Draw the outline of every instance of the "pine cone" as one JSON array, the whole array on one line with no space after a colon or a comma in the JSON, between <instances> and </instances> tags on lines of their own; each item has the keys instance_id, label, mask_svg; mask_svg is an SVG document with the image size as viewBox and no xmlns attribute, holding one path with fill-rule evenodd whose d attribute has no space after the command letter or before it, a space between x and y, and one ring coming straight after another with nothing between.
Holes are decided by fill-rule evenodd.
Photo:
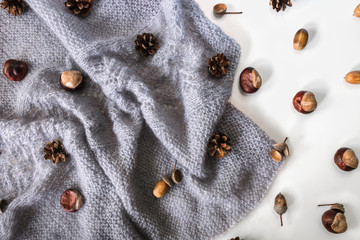
<instances>
[{"instance_id":1,"label":"pine cone","mask_svg":"<svg viewBox=\"0 0 360 240\"><path fill-rule=\"evenodd\" d=\"M225 134L221 133L217 133L211 137L211 140L208 146L210 156L212 156L217 155L215 156L219 159L222 158L227 155L228 155L229 151L231 151L231 147L230 140Z\"/></svg>"},{"instance_id":2,"label":"pine cone","mask_svg":"<svg viewBox=\"0 0 360 240\"><path fill-rule=\"evenodd\" d=\"M238 237L234 237L236 238L232 238L229 240L242 240Z\"/></svg>"},{"instance_id":3,"label":"pine cone","mask_svg":"<svg viewBox=\"0 0 360 240\"><path fill-rule=\"evenodd\" d=\"M67 154L65 150L64 145L58 140L53 140L53 142L47 142L45 145L43 150L45 154L44 153L44 158L47 160L53 160L53 163L56 164L60 161L61 162L65 162L66 160Z\"/></svg>"},{"instance_id":4,"label":"pine cone","mask_svg":"<svg viewBox=\"0 0 360 240\"><path fill-rule=\"evenodd\" d=\"M65 6L69 8L69 10L75 14L75 15L84 16L88 16L92 8L93 0L68 0L65 2Z\"/></svg>"},{"instance_id":5,"label":"pine cone","mask_svg":"<svg viewBox=\"0 0 360 240\"><path fill-rule=\"evenodd\" d=\"M272 8L275 9L278 13L282 8L283 12L286 8L286 5L290 7L292 6L291 0L270 0L270 6L274 7Z\"/></svg>"},{"instance_id":6,"label":"pine cone","mask_svg":"<svg viewBox=\"0 0 360 240\"><path fill-rule=\"evenodd\" d=\"M159 42L158 40L153 34L149 33L144 33L141 35L137 35L137 40L136 38L135 45L136 43L135 49L143 55L146 56L152 56L158 51L159 47Z\"/></svg>"},{"instance_id":7,"label":"pine cone","mask_svg":"<svg viewBox=\"0 0 360 240\"><path fill-rule=\"evenodd\" d=\"M3 0L0 4L2 8L8 10L8 13L14 15L14 16L18 15L21 16L21 15L24 11L26 6L25 2L22 1L24 0Z\"/></svg>"},{"instance_id":8,"label":"pine cone","mask_svg":"<svg viewBox=\"0 0 360 240\"><path fill-rule=\"evenodd\" d=\"M227 74L230 63L230 60L229 60L225 57L223 53L219 53L215 56L214 56L208 60L208 67L211 74L216 77L220 77L225 75L226 74Z\"/></svg>"}]
</instances>

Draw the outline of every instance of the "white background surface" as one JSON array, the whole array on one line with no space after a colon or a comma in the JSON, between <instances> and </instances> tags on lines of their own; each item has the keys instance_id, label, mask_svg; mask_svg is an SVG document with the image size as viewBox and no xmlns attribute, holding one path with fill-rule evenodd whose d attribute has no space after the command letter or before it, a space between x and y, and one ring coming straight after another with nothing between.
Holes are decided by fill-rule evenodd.
<instances>
[{"instance_id":1,"label":"white background surface","mask_svg":"<svg viewBox=\"0 0 360 240\"><path fill-rule=\"evenodd\" d=\"M353 16L353 9L360 4L360 0L292 0L293 7L289 7L283 12L278 13L270 8L268 0L196 0L208 18L222 28L224 32L238 41L243 49L233 88L231 102L252 119L273 138L280 142L287 136L291 154L283 168L279 173L269 191L258 207L244 219L216 240L229 239L236 236L249 240L325 240L340 239L351 240L360 239L360 167L352 172L343 172L333 163L333 154L342 146L352 147L360 158L360 85L350 85L344 81L344 77L349 71L360 70L360 19ZM328 207L317 208L317 204L339 202L345 205L348 231L339 235L328 233L322 225L321 217ZM251 95L246 95L240 91L238 78L242 70L249 66L256 68L262 77L263 84L259 91ZM318 101L318 108L307 116L296 112L292 105L292 98L299 90L310 90L315 94ZM279 217L273 210L274 197L281 191L286 196L289 209L283 217L284 227L280 227ZM301 28L306 28L309 32L309 43L303 51L295 51L292 45L295 32ZM213 5L222 1L228 5L228 11L243 11L244 15L225 15L220 18L214 16L212 12Z\"/></svg>"}]
</instances>

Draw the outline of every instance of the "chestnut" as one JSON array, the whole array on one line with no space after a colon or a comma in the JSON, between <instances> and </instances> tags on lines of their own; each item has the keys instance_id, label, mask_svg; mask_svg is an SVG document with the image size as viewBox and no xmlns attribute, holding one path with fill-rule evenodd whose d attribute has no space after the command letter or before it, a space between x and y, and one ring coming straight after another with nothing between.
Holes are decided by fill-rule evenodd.
<instances>
[{"instance_id":1,"label":"chestnut","mask_svg":"<svg viewBox=\"0 0 360 240\"><path fill-rule=\"evenodd\" d=\"M60 81L59 81L62 88L69 91L74 91L80 88L83 82L82 72L75 70L68 70L70 71L65 71L61 74Z\"/></svg>"},{"instance_id":2,"label":"chestnut","mask_svg":"<svg viewBox=\"0 0 360 240\"><path fill-rule=\"evenodd\" d=\"M338 149L334 156L334 161L338 167L342 170L347 171L351 171L357 168L358 166L359 161L355 153L352 149L345 147Z\"/></svg>"},{"instance_id":3,"label":"chestnut","mask_svg":"<svg viewBox=\"0 0 360 240\"><path fill-rule=\"evenodd\" d=\"M84 203L84 199L82 195L78 190L72 189L68 189L61 195L60 202L62 209L68 212L73 212L77 211L82 207Z\"/></svg>"},{"instance_id":4,"label":"chestnut","mask_svg":"<svg viewBox=\"0 0 360 240\"><path fill-rule=\"evenodd\" d=\"M259 73L252 67L248 67L244 69L240 75L240 86L244 92L249 93L253 93L257 91L261 86L262 82L262 79Z\"/></svg>"},{"instance_id":5,"label":"chestnut","mask_svg":"<svg viewBox=\"0 0 360 240\"><path fill-rule=\"evenodd\" d=\"M313 112L316 108L317 106L317 102L315 96L312 92L306 91L300 91L294 96L293 101L293 105L296 110L301 113L306 114Z\"/></svg>"},{"instance_id":6,"label":"chestnut","mask_svg":"<svg viewBox=\"0 0 360 240\"><path fill-rule=\"evenodd\" d=\"M331 206L331 209L325 212L322 216L322 221L323 225L329 232L337 234L342 233L344 233L347 229L347 225L346 218L344 214L345 210L343 204L335 203L333 204L321 204L317 206Z\"/></svg>"},{"instance_id":7,"label":"chestnut","mask_svg":"<svg viewBox=\"0 0 360 240\"><path fill-rule=\"evenodd\" d=\"M3 73L7 78L8 79L12 81L20 81L24 79L28 71L28 67L26 63L22 61L11 59L5 62L3 70Z\"/></svg>"}]
</instances>

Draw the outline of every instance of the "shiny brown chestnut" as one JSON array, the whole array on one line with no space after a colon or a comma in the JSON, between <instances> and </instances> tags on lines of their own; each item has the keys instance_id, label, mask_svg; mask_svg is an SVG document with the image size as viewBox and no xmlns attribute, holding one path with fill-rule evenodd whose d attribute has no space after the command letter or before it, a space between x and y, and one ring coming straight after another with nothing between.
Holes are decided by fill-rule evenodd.
<instances>
[{"instance_id":1,"label":"shiny brown chestnut","mask_svg":"<svg viewBox=\"0 0 360 240\"><path fill-rule=\"evenodd\" d=\"M60 202L62 209L68 212L75 212L79 210L83 205L84 204L84 200L83 196L78 190L74 189L67 189L61 196Z\"/></svg>"},{"instance_id":2,"label":"shiny brown chestnut","mask_svg":"<svg viewBox=\"0 0 360 240\"><path fill-rule=\"evenodd\" d=\"M345 210L343 204L336 203L332 204L321 204L317 206L331 206L331 209L325 212L322 216L322 221L323 225L329 232L337 234L344 233L347 229L347 225L346 218L344 214Z\"/></svg>"},{"instance_id":3,"label":"shiny brown chestnut","mask_svg":"<svg viewBox=\"0 0 360 240\"><path fill-rule=\"evenodd\" d=\"M71 70L67 71L64 71L61 75L59 82L60 82L61 87L68 91L73 91L77 90L82 86L83 82L83 77L81 72L76 70Z\"/></svg>"},{"instance_id":4,"label":"shiny brown chestnut","mask_svg":"<svg viewBox=\"0 0 360 240\"><path fill-rule=\"evenodd\" d=\"M334 156L334 161L338 167L342 170L347 171L351 171L357 168L358 166L359 161L355 153L352 149L345 147L338 149Z\"/></svg>"},{"instance_id":5,"label":"shiny brown chestnut","mask_svg":"<svg viewBox=\"0 0 360 240\"><path fill-rule=\"evenodd\" d=\"M244 69L240 75L240 86L244 92L249 93L253 93L257 91L261 86L262 82L262 79L260 75L257 71L257 70L252 67L248 67Z\"/></svg>"},{"instance_id":6,"label":"shiny brown chestnut","mask_svg":"<svg viewBox=\"0 0 360 240\"><path fill-rule=\"evenodd\" d=\"M312 92L306 91L300 91L294 96L293 101L293 105L296 110L301 113L306 114L313 112L316 108L317 106L317 102L315 96Z\"/></svg>"},{"instance_id":7,"label":"shiny brown chestnut","mask_svg":"<svg viewBox=\"0 0 360 240\"><path fill-rule=\"evenodd\" d=\"M12 81L20 81L24 79L28 71L28 67L26 63L22 61L11 59L7 61L4 63L3 73L7 78L8 79Z\"/></svg>"}]
</instances>

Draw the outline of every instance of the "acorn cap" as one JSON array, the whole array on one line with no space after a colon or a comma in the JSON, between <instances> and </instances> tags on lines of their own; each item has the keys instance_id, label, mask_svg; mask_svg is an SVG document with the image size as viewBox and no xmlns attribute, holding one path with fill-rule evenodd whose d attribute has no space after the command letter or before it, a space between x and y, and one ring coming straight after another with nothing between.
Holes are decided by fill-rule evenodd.
<instances>
[{"instance_id":1,"label":"acorn cap","mask_svg":"<svg viewBox=\"0 0 360 240\"><path fill-rule=\"evenodd\" d=\"M177 169L178 170L174 170L172 173L171 177L172 181L176 184L178 184L182 181L183 175L182 177L182 173L181 171Z\"/></svg>"},{"instance_id":2,"label":"acorn cap","mask_svg":"<svg viewBox=\"0 0 360 240\"><path fill-rule=\"evenodd\" d=\"M345 213L344 205L342 204L336 203L330 207L332 208L330 209L334 210L338 210L342 212L343 213Z\"/></svg>"},{"instance_id":3,"label":"acorn cap","mask_svg":"<svg viewBox=\"0 0 360 240\"><path fill-rule=\"evenodd\" d=\"M171 177L172 176L165 175L167 176L163 176L162 179L169 187L173 187L175 183L174 182Z\"/></svg>"}]
</instances>

